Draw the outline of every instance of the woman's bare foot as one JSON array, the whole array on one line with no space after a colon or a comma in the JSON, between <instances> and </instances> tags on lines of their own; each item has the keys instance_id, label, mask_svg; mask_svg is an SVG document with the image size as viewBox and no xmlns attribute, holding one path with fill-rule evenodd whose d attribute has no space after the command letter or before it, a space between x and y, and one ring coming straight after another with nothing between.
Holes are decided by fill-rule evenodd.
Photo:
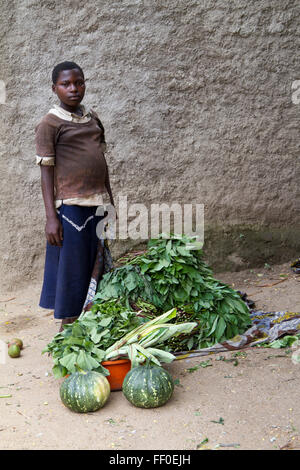
<instances>
[{"instance_id":1,"label":"woman's bare foot","mask_svg":"<svg viewBox=\"0 0 300 470\"><path fill-rule=\"evenodd\" d=\"M61 325L59 331L60 332L62 332L64 328L63 329L63 325L72 323L76 320L78 319L77 315L76 317L70 317L63 319L62 320Z\"/></svg>"}]
</instances>

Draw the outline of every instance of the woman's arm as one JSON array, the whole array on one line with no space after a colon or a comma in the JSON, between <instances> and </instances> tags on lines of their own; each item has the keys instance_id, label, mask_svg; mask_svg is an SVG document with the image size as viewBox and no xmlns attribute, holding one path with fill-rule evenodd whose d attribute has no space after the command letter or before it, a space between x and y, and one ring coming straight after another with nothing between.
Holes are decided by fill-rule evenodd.
<instances>
[{"instance_id":1,"label":"woman's arm","mask_svg":"<svg viewBox=\"0 0 300 470\"><path fill-rule=\"evenodd\" d=\"M110 184L109 173L108 167L106 162L105 160L106 166L106 172L105 185L110 198L111 205L113 206L114 210L114 215L117 220L118 218L118 214L117 214L115 206L114 201Z\"/></svg>"},{"instance_id":2,"label":"woman's arm","mask_svg":"<svg viewBox=\"0 0 300 470\"><path fill-rule=\"evenodd\" d=\"M110 198L111 205L115 207L114 201L110 184L109 172L108 167L106 162L105 161L106 165L106 172L105 185Z\"/></svg>"},{"instance_id":3,"label":"woman's arm","mask_svg":"<svg viewBox=\"0 0 300 470\"><path fill-rule=\"evenodd\" d=\"M62 245L63 234L62 231L62 226L57 216L54 201L54 166L45 165L41 165L41 182L42 192L44 203L46 215L46 221L45 232L47 240L49 244L61 247Z\"/></svg>"}]
</instances>

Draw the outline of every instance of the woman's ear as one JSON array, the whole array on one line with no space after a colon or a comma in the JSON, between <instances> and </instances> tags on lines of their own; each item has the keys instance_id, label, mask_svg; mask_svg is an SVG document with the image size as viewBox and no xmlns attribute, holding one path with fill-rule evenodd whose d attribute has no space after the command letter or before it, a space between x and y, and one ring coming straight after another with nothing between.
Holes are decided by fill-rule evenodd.
<instances>
[{"instance_id":1,"label":"woman's ear","mask_svg":"<svg viewBox=\"0 0 300 470\"><path fill-rule=\"evenodd\" d=\"M52 84L52 90L56 95L56 85L54 84Z\"/></svg>"}]
</instances>

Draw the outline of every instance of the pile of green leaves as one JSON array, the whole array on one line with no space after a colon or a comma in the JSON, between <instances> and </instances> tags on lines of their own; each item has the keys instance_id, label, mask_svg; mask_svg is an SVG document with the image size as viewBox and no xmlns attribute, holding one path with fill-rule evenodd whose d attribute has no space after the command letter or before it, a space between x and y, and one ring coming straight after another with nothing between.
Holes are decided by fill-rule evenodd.
<instances>
[{"instance_id":1,"label":"pile of green leaves","mask_svg":"<svg viewBox=\"0 0 300 470\"><path fill-rule=\"evenodd\" d=\"M91 310L82 314L75 322L64 326L64 330L56 335L42 352L51 354L54 363L53 374L57 378L76 371L78 367L84 370L95 370L108 376L108 371L100 364L110 354L115 355L126 349L128 355L136 361L152 354L157 361L168 356L167 353L209 347L244 332L251 323L248 307L236 291L220 281L214 279L212 271L203 260L202 250L194 245L194 238L174 235L167 238L162 234L158 239L152 240L148 243L148 250L132 258L125 264L104 275L98 287ZM165 311L169 322L174 324L175 328L161 324L157 332L150 331L145 340L134 331L145 323L161 316ZM157 344L157 348L150 348L158 338L159 334L164 340L163 344ZM122 346L124 339L131 338L128 344ZM169 312L174 307L177 311L176 315ZM189 329L188 324L194 326Z\"/></svg>"},{"instance_id":2,"label":"pile of green leaves","mask_svg":"<svg viewBox=\"0 0 300 470\"><path fill-rule=\"evenodd\" d=\"M138 266L129 264L115 269L104 275L98 287L98 291L94 298L95 301L100 300L104 301L116 298L120 298L125 299L127 307L130 308L131 303L143 299L161 308L163 307L160 297L156 293L148 276L143 276Z\"/></svg>"},{"instance_id":3,"label":"pile of green leaves","mask_svg":"<svg viewBox=\"0 0 300 470\"><path fill-rule=\"evenodd\" d=\"M128 309L123 299L113 299L105 302L95 302L90 311L84 313L73 323L64 325L64 330L56 335L43 351L43 353L48 352L52 357L54 365L52 370L55 377L58 378L77 371L76 365L84 370L95 370L106 375L110 373L100 364L105 358L105 351L117 341L125 335L146 321L146 319L138 315L135 311Z\"/></svg>"},{"instance_id":4,"label":"pile of green leaves","mask_svg":"<svg viewBox=\"0 0 300 470\"><path fill-rule=\"evenodd\" d=\"M128 307L138 300L142 300L151 304L157 309L157 315L174 307L178 308L181 313L176 316L175 322L190 321L196 321L198 325L190 335L185 335L171 339L165 347L172 351L179 351L209 347L244 332L251 323L248 307L242 299L239 293L226 284L215 279L211 270L203 260L203 253L201 249L195 249L195 239L191 237L174 235L166 237L162 233L158 239L150 240L148 244L148 250L132 259L127 264L116 269L105 275L99 284L95 300L101 300L106 301L113 298L124 298Z\"/></svg>"}]
</instances>

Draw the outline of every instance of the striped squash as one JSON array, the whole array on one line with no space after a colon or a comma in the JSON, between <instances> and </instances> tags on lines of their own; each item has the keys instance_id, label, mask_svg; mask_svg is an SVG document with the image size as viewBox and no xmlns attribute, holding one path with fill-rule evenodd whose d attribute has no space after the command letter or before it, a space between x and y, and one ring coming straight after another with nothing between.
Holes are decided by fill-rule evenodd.
<instances>
[{"instance_id":1,"label":"striped squash","mask_svg":"<svg viewBox=\"0 0 300 470\"><path fill-rule=\"evenodd\" d=\"M174 388L174 383L172 378L168 371L166 371L163 367L147 364L144 366L138 366L130 370L125 377L122 390L124 395L130 403L137 407L144 408L152 408L164 405L172 396Z\"/></svg>"},{"instance_id":2,"label":"striped squash","mask_svg":"<svg viewBox=\"0 0 300 470\"><path fill-rule=\"evenodd\" d=\"M94 371L79 371L72 374L61 384L60 391L60 396L64 405L73 411L76 412L82 413L95 411L103 407L110 395L110 386L106 377L99 373Z\"/></svg>"}]
</instances>

